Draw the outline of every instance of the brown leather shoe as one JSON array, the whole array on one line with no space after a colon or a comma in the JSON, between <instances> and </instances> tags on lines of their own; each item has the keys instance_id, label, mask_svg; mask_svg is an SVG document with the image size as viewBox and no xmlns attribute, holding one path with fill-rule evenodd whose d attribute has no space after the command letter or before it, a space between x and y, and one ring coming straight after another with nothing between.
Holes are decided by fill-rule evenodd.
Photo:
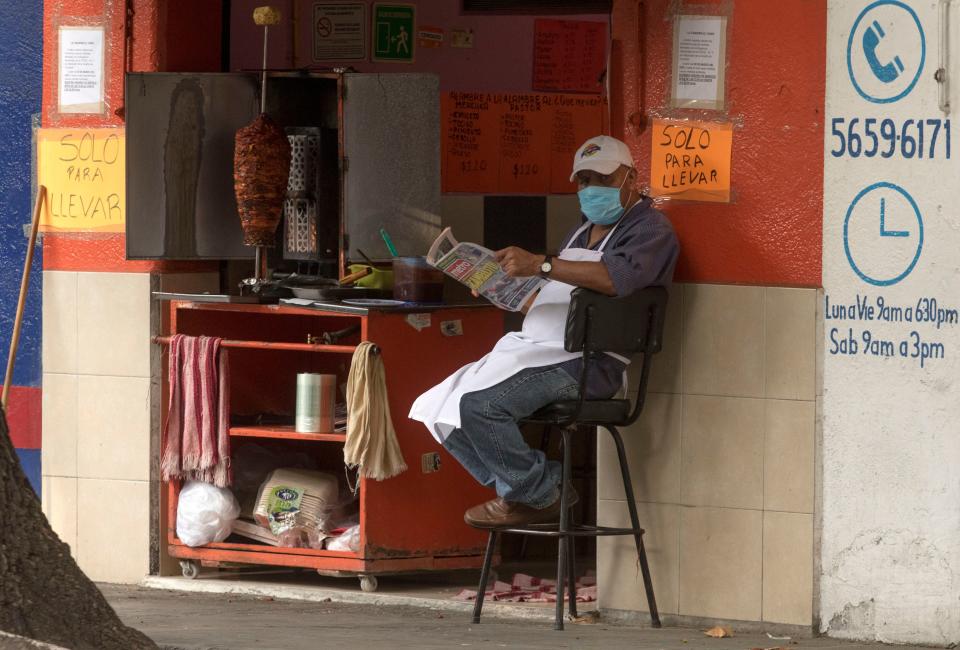
<instances>
[{"instance_id":1,"label":"brown leather shoe","mask_svg":"<svg viewBox=\"0 0 960 650\"><path fill-rule=\"evenodd\" d=\"M518 527L530 524L547 523L555 523L559 521L561 500L559 497L550 505L541 510L525 504L514 502L509 502L498 497L468 509L464 515L464 521L470 526L482 528ZM578 495L571 485L568 485L568 504L570 508L578 502Z\"/></svg>"}]
</instances>

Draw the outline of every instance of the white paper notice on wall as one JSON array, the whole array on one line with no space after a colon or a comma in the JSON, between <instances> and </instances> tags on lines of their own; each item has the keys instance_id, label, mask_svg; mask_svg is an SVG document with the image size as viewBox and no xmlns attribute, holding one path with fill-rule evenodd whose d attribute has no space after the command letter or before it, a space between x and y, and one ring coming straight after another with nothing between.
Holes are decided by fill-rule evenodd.
<instances>
[{"instance_id":1,"label":"white paper notice on wall","mask_svg":"<svg viewBox=\"0 0 960 650\"><path fill-rule=\"evenodd\" d=\"M104 28L100 26L61 26L59 30L58 101L58 109L60 113L92 113L101 114L105 112L104 93Z\"/></svg>"},{"instance_id":2,"label":"white paper notice on wall","mask_svg":"<svg viewBox=\"0 0 960 650\"><path fill-rule=\"evenodd\" d=\"M365 3L314 3L313 8L313 58L314 62L335 61L353 61L366 59L366 34L367 30L366 7Z\"/></svg>"},{"instance_id":3,"label":"white paper notice on wall","mask_svg":"<svg viewBox=\"0 0 960 650\"><path fill-rule=\"evenodd\" d=\"M672 106L679 107L722 110L724 103L724 89L727 17L721 16L681 15L676 18L674 32L672 86Z\"/></svg>"}]
</instances>

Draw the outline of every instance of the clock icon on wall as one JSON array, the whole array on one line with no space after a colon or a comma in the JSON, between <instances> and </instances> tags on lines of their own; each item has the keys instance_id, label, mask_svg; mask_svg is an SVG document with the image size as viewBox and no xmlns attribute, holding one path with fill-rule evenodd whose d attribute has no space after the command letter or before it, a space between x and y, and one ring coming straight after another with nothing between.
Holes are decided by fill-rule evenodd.
<instances>
[{"instance_id":1,"label":"clock icon on wall","mask_svg":"<svg viewBox=\"0 0 960 650\"><path fill-rule=\"evenodd\" d=\"M852 269L863 281L876 286L888 286L896 284L908 276L916 266L922 252L924 233L922 217L916 202L908 192L898 185L888 182L878 182L860 191L849 206L844 222L843 235L845 254Z\"/></svg>"}]
</instances>

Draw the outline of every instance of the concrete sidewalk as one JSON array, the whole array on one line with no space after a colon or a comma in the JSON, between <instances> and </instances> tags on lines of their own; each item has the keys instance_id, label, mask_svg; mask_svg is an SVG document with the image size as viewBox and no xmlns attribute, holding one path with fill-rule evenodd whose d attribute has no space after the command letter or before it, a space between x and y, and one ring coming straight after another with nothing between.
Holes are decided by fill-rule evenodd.
<instances>
[{"instance_id":1,"label":"concrete sidewalk","mask_svg":"<svg viewBox=\"0 0 960 650\"><path fill-rule=\"evenodd\" d=\"M225 594L186 593L131 586L99 585L125 623L142 630L164 648L182 650L314 650L321 647L346 650L391 649L515 648L522 649L587 648L651 650L746 650L757 648L865 650L884 648L880 645L847 643L825 638L789 640L772 640L765 635L751 634L725 639L706 638L698 629L668 628L662 630L606 623L568 623L565 632L555 632L550 621L487 618L479 625L472 625L464 612L415 607L276 600L272 598Z\"/></svg>"}]
</instances>

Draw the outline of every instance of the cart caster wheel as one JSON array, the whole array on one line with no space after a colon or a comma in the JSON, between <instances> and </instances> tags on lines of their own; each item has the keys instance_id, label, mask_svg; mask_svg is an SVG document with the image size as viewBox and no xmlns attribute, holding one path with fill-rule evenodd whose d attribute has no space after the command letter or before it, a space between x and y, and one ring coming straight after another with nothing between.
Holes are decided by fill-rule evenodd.
<instances>
[{"instance_id":1,"label":"cart caster wheel","mask_svg":"<svg viewBox=\"0 0 960 650\"><path fill-rule=\"evenodd\" d=\"M361 590L364 592L371 593L376 591L378 587L378 579L374 576L360 576L360 582Z\"/></svg>"},{"instance_id":2,"label":"cart caster wheel","mask_svg":"<svg viewBox=\"0 0 960 650\"><path fill-rule=\"evenodd\" d=\"M181 560L180 563L183 577L193 580L199 575L199 565L197 562L189 560Z\"/></svg>"}]
</instances>

